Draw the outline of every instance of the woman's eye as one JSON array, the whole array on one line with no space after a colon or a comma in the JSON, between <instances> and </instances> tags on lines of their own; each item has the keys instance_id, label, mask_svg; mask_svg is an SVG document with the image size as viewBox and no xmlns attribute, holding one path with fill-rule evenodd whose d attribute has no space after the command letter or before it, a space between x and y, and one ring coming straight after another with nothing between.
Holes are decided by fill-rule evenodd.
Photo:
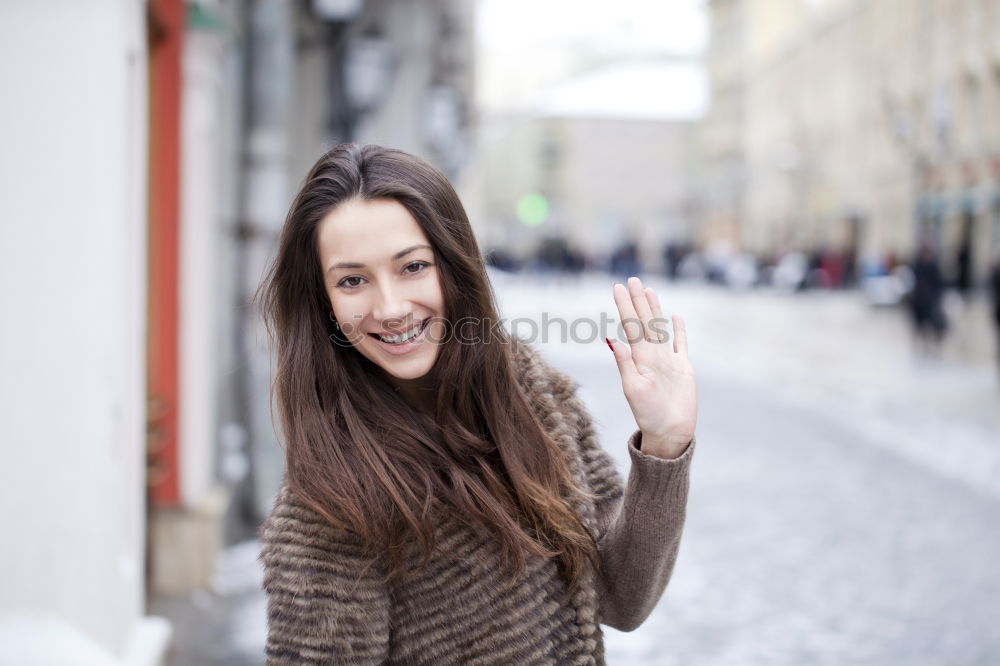
<instances>
[{"instance_id":1,"label":"woman's eye","mask_svg":"<svg viewBox=\"0 0 1000 666\"><path fill-rule=\"evenodd\" d=\"M349 289L354 289L360 287L365 278L358 276L349 276L344 278L337 283L338 287ZM415 274L420 272L428 266L430 266L429 262L417 261L406 265L403 270L404 273L411 274Z\"/></svg>"},{"instance_id":2,"label":"woman's eye","mask_svg":"<svg viewBox=\"0 0 1000 666\"><path fill-rule=\"evenodd\" d=\"M412 273L416 273L429 265L427 262L419 261L417 262L413 262L407 265L404 269L405 272ZM415 267L417 267L413 270L410 270Z\"/></svg>"},{"instance_id":3,"label":"woman's eye","mask_svg":"<svg viewBox=\"0 0 1000 666\"><path fill-rule=\"evenodd\" d=\"M360 282L361 278L357 276L349 276L342 279L338 284L339 287L356 288L354 287L360 286ZM359 281L357 282L350 282L352 281Z\"/></svg>"}]
</instances>

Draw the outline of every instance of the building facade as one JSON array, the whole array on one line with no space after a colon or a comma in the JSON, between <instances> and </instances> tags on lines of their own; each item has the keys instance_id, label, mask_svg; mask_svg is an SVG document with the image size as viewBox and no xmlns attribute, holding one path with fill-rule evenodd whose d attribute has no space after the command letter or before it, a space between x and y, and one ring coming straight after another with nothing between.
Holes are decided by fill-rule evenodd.
<instances>
[{"instance_id":1,"label":"building facade","mask_svg":"<svg viewBox=\"0 0 1000 666\"><path fill-rule=\"evenodd\" d=\"M739 200L732 236L745 248L760 254L831 247L873 256L889 253L906 258L924 241L936 245L957 285L984 278L990 253L1000 239L1000 8L987 0L775 0L715 0L711 3L713 110L705 131L711 174L725 173L727 155L735 155L741 178L707 180L712 202ZM721 217L726 208L715 203L710 216Z\"/></svg>"}]
</instances>

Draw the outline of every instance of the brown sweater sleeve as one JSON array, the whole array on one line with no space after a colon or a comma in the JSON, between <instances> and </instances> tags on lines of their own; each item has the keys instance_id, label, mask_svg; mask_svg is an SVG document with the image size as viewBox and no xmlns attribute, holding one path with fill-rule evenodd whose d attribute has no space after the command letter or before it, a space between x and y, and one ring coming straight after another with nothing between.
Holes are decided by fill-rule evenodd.
<instances>
[{"instance_id":1,"label":"brown sweater sleeve","mask_svg":"<svg viewBox=\"0 0 1000 666\"><path fill-rule=\"evenodd\" d=\"M631 460L631 467L623 498L599 506L598 521L601 531L598 543L603 567L597 578L600 622L622 631L631 631L640 626L652 611L670 580L678 552L685 519L689 482L689 469L695 446L694 439L677 459L662 459L641 452L641 432L637 430L629 439L628 448ZM590 436L589 446L600 446Z\"/></svg>"},{"instance_id":2,"label":"brown sweater sleeve","mask_svg":"<svg viewBox=\"0 0 1000 666\"><path fill-rule=\"evenodd\" d=\"M578 396L576 383L566 375L553 367L535 350L526 345L517 348L530 359L528 363L539 367L546 380L540 382L575 428L581 463L591 491L600 496L595 505L596 535L602 566L596 577L599 623L624 631L634 630L646 619L660 598L673 572L686 515L690 464L696 443L694 439L678 458L670 460L654 457L641 451L641 432L636 430L627 443L632 464L627 483L623 484L612 459L598 441L591 416Z\"/></svg>"},{"instance_id":3,"label":"brown sweater sleeve","mask_svg":"<svg viewBox=\"0 0 1000 666\"><path fill-rule=\"evenodd\" d=\"M388 657L390 629L389 596L374 567L368 570L358 541L345 531L333 528L315 512L302 504L283 485L272 512L259 531L262 547L260 558L264 566L264 589L266 593L268 627L266 645L267 666L348 664L382 664Z\"/></svg>"}]
</instances>

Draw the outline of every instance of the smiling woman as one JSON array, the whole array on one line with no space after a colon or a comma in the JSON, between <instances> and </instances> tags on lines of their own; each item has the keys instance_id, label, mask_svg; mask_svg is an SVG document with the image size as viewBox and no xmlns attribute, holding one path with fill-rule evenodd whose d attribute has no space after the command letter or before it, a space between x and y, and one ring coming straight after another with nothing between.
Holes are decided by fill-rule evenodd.
<instances>
[{"instance_id":1,"label":"smiling woman","mask_svg":"<svg viewBox=\"0 0 1000 666\"><path fill-rule=\"evenodd\" d=\"M326 153L310 171L286 218L276 259L257 296L278 356L273 386L285 441L286 475L272 512L260 530L268 607L267 664L603 664L602 623L629 631L646 619L670 578L684 520L694 427L694 388L683 325L675 317L675 344L654 344L656 331L643 322L662 315L658 300L635 279L613 291L620 313L641 327L633 341L612 347L639 428L627 443L634 467L626 486L596 439L590 417L576 396L575 385L527 344L492 326L499 318L482 256L465 212L452 186L440 172L416 157L383 147L343 144Z\"/></svg>"},{"instance_id":2,"label":"smiling woman","mask_svg":"<svg viewBox=\"0 0 1000 666\"><path fill-rule=\"evenodd\" d=\"M317 232L321 266L326 267L326 290L332 305L331 314L354 349L382 370L412 403L420 403L431 396L430 372L435 363L444 327L444 304L442 287L433 250L418 223L403 205L392 199L353 199L331 210L320 222Z\"/></svg>"}]
</instances>

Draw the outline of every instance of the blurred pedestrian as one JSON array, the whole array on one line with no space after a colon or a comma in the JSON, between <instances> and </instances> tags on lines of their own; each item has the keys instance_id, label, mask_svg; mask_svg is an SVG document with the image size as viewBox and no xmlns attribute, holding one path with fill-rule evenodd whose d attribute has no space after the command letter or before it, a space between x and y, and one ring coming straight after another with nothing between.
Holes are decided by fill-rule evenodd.
<instances>
[{"instance_id":1,"label":"blurred pedestrian","mask_svg":"<svg viewBox=\"0 0 1000 666\"><path fill-rule=\"evenodd\" d=\"M921 245L912 266L913 284L907 299L912 322L916 347L919 353L927 355L939 355L942 341L947 328L946 316L943 308L944 282L936 251L932 243L925 241Z\"/></svg>"},{"instance_id":2,"label":"blurred pedestrian","mask_svg":"<svg viewBox=\"0 0 1000 666\"><path fill-rule=\"evenodd\" d=\"M956 270L954 284L955 288L964 301L969 301L973 284L972 245L974 218L972 213L968 211L963 214L962 231L955 260Z\"/></svg>"},{"instance_id":3,"label":"blurred pedestrian","mask_svg":"<svg viewBox=\"0 0 1000 666\"><path fill-rule=\"evenodd\" d=\"M501 328L492 289L468 217L451 184L434 168L409 153L344 143L325 154L310 171L286 218L276 259L261 288L261 305L278 354L273 387L285 440L286 473L273 510L260 530L268 617L267 664L412 664L603 663L601 623L630 632L648 617L671 576L684 523L697 405L683 319L673 314L674 339L667 339L658 297L635 277L611 290L629 340L609 342L637 428L627 444L633 470L624 485L569 377L550 366L532 346Z\"/></svg>"},{"instance_id":4,"label":"blurred pedestrian","mask_svg":"<svg viewBox=\"0 0 1000 666\"><path fill-rule=\"evenodd\" d=\"M834 289L843 287L844 273L844 268L841 254L836 249L829 247L824 247L821 252L819 262L821 281L821 286Z\"/></svg>"},{"instance_id":5,"label":"blurred pedestrian","mask_svg":"<svg viewBox=\"0 0 1000 666\"><path fill-rule=\"evenodd\" d=\"M642 268L639 257L638 244L632 240L626 240L616 249L611 258L610 272L613 276L620 277L623 281L629 276L640 274Z\"/></svg>"},{"instance_id":6,"label":"blurred pedestrian","mask_svg":"<svg viewBox=\"0 0 1000 666\"><path fill-rule=\"evenodd\" d=\"M665 246L662 253L663 259L663 263L666 275L671 281L678 279L682 260L690 250L687 245L674 241L669 241Z\"/></svg>"},{"instance_id":7,"label":"blurred pedestrian","mask_svg":"<svg viewBox=\"0 0 1000 666\"><path fill-rule=\"evenodd\" d=\"M1000 247L996 247L990 273L990 286L992 302L992 311L994 328L996 339L998 370L1000 370Z\"/></svg>"},{"instance_id":8,"label":"blurred pedestrian","mask_svg":"<svg viewBox=\"0 0 1000 666\"><path fill-rule=\"evenodd\" d=\"M841 286L846 289L852 289L858 285L858 269L859 259L857 249L853 246L847 246L842 254L842 275Z\"/></svg>"}]
</instances>

